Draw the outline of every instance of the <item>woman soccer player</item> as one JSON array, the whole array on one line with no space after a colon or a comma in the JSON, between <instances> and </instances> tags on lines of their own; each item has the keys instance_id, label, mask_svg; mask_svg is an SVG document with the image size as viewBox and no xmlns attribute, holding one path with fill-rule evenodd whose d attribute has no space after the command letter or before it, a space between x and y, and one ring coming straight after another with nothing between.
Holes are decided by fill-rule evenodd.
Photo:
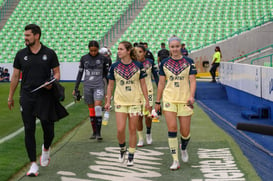
<instances>
[{"instance_id":1,"label":"woman soccer player","mask_svg":"<svg viewBox=\"0 0 273 181\"><path fill-rule=\"evenodd\" d=\"M132 166L133 164L134 154L136 147L137 138L136 134L136 130L139 117L141 113L141 106L143 103L143 94L146 102L145 108L151 112L151 108L149 104L147 89L145 81L146 74L142 64L134 60L135 59L135 55L131 42L124 41L119 44L118 49L118 55L121 60L116 62L111 65L108 75L108 80L109 80L107 92L107 102L105 105L105 109L109 111L110 107L111 99L109 99L112 95L115 82L116 84L114 96L114 101L116 118L117 128L117 136L120 148L120 156L119 158L120 162L124 162L125 154L127 150L125 140L125 133L126 123L127 117L129 120L129 152L127 166Z\"/></svg>"},{"instance_id":2,"label":"woman soccer player","mask_svg":"<svg viewBox=\"0 0 273 181\"><path fill-rule=\"evenodd\" d=\"M190 129L191 117L193 113L193 108L194 98L196 87L196 80L195 75L197 72L193 60L187 57L183 57L181 53L181 39L175 36L174 36L169 39L169 49L171 53L171 57L164 59L161 63L159 73L160 76L158 85L157 98L155 104L155 109L157 112L160 108L160 100L163 95L163 111L166 121L168 129L168 141L170 150L173 158L173 162L170 168L171 170L175 170L180 168L178 157L178 144L177 133L178 129L177 122L177 116L179 121L180 126L181 152L181 157L183 162L188 162L188 154L186 149L190 138Z\"/></svg>"},{"instance_id":3,"label":"woman soccer player","mask_svg":"<svg viewBox=\"0 0 273 181\"><path fill-rule=\"evenodd\" d=\"M156 83L157 86L159 77L158 76L156 67L152 59L145 58L146 51L145 47L141 45L137 45L135 48L136 53L137 57L137 60L142 63L147 75L145 78L146 85L148 90L148 97L150 106L153 106L153 93L152 74ZM137 129L138 136L139 140L137 145L138 147L142 147L144 143L143 134L143 116L145 116L146 130L146 141L148 145L153 143L152 142L152 135L151 133L152 119L150 114L149 111L145 110L145 103L143 106L142 114L144 115L140 115L139 118Z\"/></svg>"},{"instance_id":4,"label":"woman soccer player","mask_svg":"<svg viewBox=\"0 0 273 181\"><path fill-rule=\"evenodd\" d=\"M97 41L91 40L88 45L89 53L81 57L79 69L73 93L73 96L77 92L84 72L85 72L84 83L84 100L88 106L91 124L92 125L93 133L89 139L97 139L98 141L102 140L101 134L102 114L102 102L104 98L104 84L103 77L106 77L108 70L106 65L108 61L105 56L99 54L99 45Z\"/></svg>"}]
</instances>

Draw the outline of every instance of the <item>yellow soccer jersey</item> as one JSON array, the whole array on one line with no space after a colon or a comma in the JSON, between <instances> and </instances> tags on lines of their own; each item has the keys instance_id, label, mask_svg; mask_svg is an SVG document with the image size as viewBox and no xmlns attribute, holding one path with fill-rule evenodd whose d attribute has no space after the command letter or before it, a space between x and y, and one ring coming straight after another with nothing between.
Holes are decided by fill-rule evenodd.
<instances>
[{"instance_id":1,"label":"yellow soccer jersey","mask_svg":"<svg viewBox=\"0 0 273 181\"><path fill-rule=\"evenodd\" d=\"M163 102L180 103L187 103L187 101L190 96L189 75L193 74L197 74L196 68L194 64L193 60L187 57L183 57L183 58L179 60L175 60L171 58L167 58L163 60L160 66L159 75L164 76L165 76L167 81L163 92Z\"/></svg>"},{"instance_id":2,"label":"yellow soccer jersey","mask_svg":"<svg viewBox=\"0 0 273 181\"><path fill-rule=\"evenodd\" d=\"M117 105L142 105L143 103L143 94L141 90L140 82L140 78L141 79L146 77L145 69L144 69L142 64L136 61L132 61L132 63L128 64L124 64L120 61L117 62L111 65L108 75L108 79L113 80L115 80L116 84L116 86L114 96L114 104Z\"/></svg>"}]
</instances>

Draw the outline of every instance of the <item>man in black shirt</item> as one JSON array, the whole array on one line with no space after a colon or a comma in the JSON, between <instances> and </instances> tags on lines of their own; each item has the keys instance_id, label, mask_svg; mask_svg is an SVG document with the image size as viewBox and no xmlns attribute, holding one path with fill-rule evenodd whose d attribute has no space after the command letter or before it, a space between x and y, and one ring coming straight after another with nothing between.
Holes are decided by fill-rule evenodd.
<instances>
[{"instance_id":1,"label":"man in black shirt","mask_svg":"<svg viewBox=\"0 0 273 181\"><path fill-rule=\"evenodd\" d=\"M54 122L61 118L58 111L59 102L55 98L53 93L52 84L49 84L35 91L34 90L41 85L54 78L58 81L60 78L60 73L59 62L56 53L51 49L45 46L40 42L41 30L39 26L34 24L30 24L25 27L24 37L25 35L25 43L26 47L18 51L15 57L13 67L13 72L10 85L10 90L8 100L8 106L10 110L14 105L13 97L18 84L21 71L22 73L22 77L20 95L20 101L21 113L24 124L25 132L25 143L28 156L31 162L31 166L27 174L29 176L37 176L39 168L36 162L36 144L35 137L36 117L40 119L44 135L44 143L42 146L42 154L40 158L40 166L48 166L50 159L50 146L52 143L54 136ZM61 106L64 110L62 117L67 115L66 110Z\"/></svg>"},{"instance_id":2,"label":"man in black shirt","mask_svg":"<svg viewBox=\"0 0 273 181\"><path fill-rule=\"evenodd\" d=\"M183 42L181 45L181 52L183 56L188 56L188 51L185 46L186 46Z\"/></svg>"},{"instance_id":3,"label":"man in black shirt","mask_svg":"<svg viewBox=\"0 0 273 181\"><path fill-rule=\"evenodd\" d=\"M148 58L153 60L154 63L154 57L152 53L148 48L148 44L149 43L145 42L143 44L146 49L146 53L145 58Z\"/></svg>"},{"instance_id":4,"label":"man in black shirt","mask_svg":"<svg viewBox=\"0 0 273 181\"><path fill-rule=\"evenodd\" d=\"M160 64L160 62L164 59L168 57L169 57L169 52L165 47L165 43L161 43L161 49L162 50L158 51L158 60L157 61L159 66Z\"/></svg>"}]
</instances>

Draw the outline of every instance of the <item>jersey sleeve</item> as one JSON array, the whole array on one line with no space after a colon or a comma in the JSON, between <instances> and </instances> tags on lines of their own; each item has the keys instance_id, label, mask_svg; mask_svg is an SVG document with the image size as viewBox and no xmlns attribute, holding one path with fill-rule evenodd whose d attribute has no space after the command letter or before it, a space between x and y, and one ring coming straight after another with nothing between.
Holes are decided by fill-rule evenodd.
<instances>
[{"instance_id":1,"label":"jersey sleeve","mask_svg":"<svg viewBox=\"0 0 273 181\"><path fill-rule=\"evenodd\" d=\"M165 59L163 59L159 67L159 75L164 76L165 76L165 73L163 69L164 65L167 60L167 58Z\"/></svg>"},{"instance_id":2,"label":"jersey sleeve","mask_svg":"<svg viewBox=\"0 0 273 181\"><path fill-rule=\"evenodd\" d=\"M109 67L108 63L109 61L106 57L102 56L104 57L103 60L104 60L103 67L103 77L107 79L108 69L108 65Z\"/></svg>"},{"instance_id":3,"label":"jersey sleeve","mask_svg":"<svg viewBox=\"0 0 273 181\"><path fill-rule=\"evenodd\" d=\"M157 66L155 65L153 61L150 61L150 62L152 65L152 73L154 77L154 79L156 83L156 85L158 85L159 79Z\"/></svg>"},{"instance_id":4,"label":"jersey sleeve","mask_svg":"<svg viewBox=\"0 0 273 181\"><path fill-rule=\"evenodd\" d=\"M115 80L114 73L114 69L117 64L118 63L120 62L115 62L117 63L112 64L109 69L107 77L107 79L111 80Z\"/></svg>"},{"instance_id":5,"label":"jersey sleeve","mask_svg":"<svg viewBox=\"0 0 273 181\"><path fill-rule=\"evenodd\" d=\"M197 70L194 62L192 59L188 59L188 60L190 64L190 70L189 75L197 74Z\"/></svg>"},{"instance_id":6,"label":"jersey sleeve","mask_svg":"<svg viewBox=\"0 0 273 181\"><path fill-rule=\"evenodd\" d=\"M138 64L138 65L140 69L140 78L139 79L145 78L147 75L145 68L144 69L143 64Z\"/></svg>"},{"instance_id":7,"label":"jersey sleeve","mask_svg":"<svg viewBox=\"0 0 273 181\"><path fill-rule=\"evenodd\" d=\"M84 69L83 62L83 56L80 61L79 69L76 79L75 86L74 90L78 90L79 86L80 83L82 78Z\"/></svg>"},{"instance_id":8,"label":"jersey sleeve","mask_svg":"<svg viewBox=\"0 0 273 181\"><path fill-rule=\"evenodd\" d=\"M17 52L17 53L14 59L13 66L15 68L21 70L20 58L18 57L20 57L19 54L21 52Z\"/></svg>"},{"instance_id":9,"label":"jersey sleeve","mask_svg":"<svg viewBox=\"0 0 273 181\"><path fill-rule=\"evenodd\" d=\"M52 55L51 68L54 68L59 66L59 63L57 55L53 49L52 51Z\"/></svg>"}]
</instances>

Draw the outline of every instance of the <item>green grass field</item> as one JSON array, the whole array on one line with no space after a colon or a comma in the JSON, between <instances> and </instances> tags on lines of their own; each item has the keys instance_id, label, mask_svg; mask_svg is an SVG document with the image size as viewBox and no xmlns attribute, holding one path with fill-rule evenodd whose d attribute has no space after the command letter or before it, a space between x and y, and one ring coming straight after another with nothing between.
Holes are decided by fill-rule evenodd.
<instances>
[{"instance_id":1,"label":"green grass field","mask_svg":"<svg viewBox=\"0 0 273 181\"><path fill-rule=\"evenodd\" d=\"M11 140L0 145L0 180L26 181L35 179L39 181L58 180L67 181L116 180L127 180L136 181L154 180L163 181L167 180L178 181L191 181L220 180L209 178L212 177L222 178L230 174L236 174L233 179L242 180L260 180L255 171L234 140L212 122L208 116L200 109L198 105L195 105L195 113L192 118L191 134L192 136L188 149L190 157L189 163L181 163L181 168L176 171L170 171L169 167L172 161L168 147L167 136L167 129L164 117L161 117L159 123L153 123L152 129L153 139L153 144L138 148L136 152L135 165L129 168L125 165L117 162L118 152L118 144L116 136L115 111L111 111L110 120L108 126L103 126L102 131L103 141L99 143L96 140L89 140L91 128L88 117L88 112L85 104L82 101L67 109L70 115L66 118L56 123L55 138L51 153L51 162L49 166L44 168L40 167L40 173L38 177L32 178L25 176L29 164L24 145L24 133L22 133ZM213 173L206 171L210 166L203 163L214 162L223 162L227 161L231 164L225 164L228 168L221 167ZM71 94L75 83L62 83L66 88L66 98L65 105L73 101ZM38 123L36 132L37 138L37 148L38 154L40 154L42 139L42 133L40 125ZM210 150L210 159L205 159L202 150ZM14 114L19 111L18 107L13 113L5 112L7 118L9 114ZM22 127L20 114L17 113L18 122ZM12 132L19 128L16 126L7 133ZM7 92L8 92L8 86L4 84ZM214 150L222 150L217 154ZM10 120L16 124L16 120ZM128 144L128 132L127 134L127 146ZM225 149L228 153L221 151ZM6 95L2 97L6 99ZM2 129L2 123L0 129Z\"/></svg>"},{"instance_id":2,"label":"green grass field","mask_svg":"<svg viewBox=\"0 0 273 181\"><path fill-rule=\"evenodd\" d=\"M24 133L22 132L17 136L10 140L4 143L0 144L0 180L6 180L19 170L25 165L29 163L25 149L24 140ZM23 126L19 108L19 96L20 84L16 91L16 95L14 96L15 104L14 108L11 112L7 106L7 100L9 89L9 83L0 83L0 90L1 92L0 97L1 101L0 128L0 139L7 135L15 131ZM61 120L55 124L55 133L54 144L59 140L88 117L88 111L85 106L82 102L71 106L73 107L68 108L69 116ZM61 84L65 87L66 100L62 102L64 106L74 101L73 99L72 92L74 87L74 83L65 83L67 82ZM40 154L41 150L42 138L42 132L41 125L37 124L36 130L36 134L37 154ZM78 111L82 114L77 114Z\"/></svg>"}]
</instances>

